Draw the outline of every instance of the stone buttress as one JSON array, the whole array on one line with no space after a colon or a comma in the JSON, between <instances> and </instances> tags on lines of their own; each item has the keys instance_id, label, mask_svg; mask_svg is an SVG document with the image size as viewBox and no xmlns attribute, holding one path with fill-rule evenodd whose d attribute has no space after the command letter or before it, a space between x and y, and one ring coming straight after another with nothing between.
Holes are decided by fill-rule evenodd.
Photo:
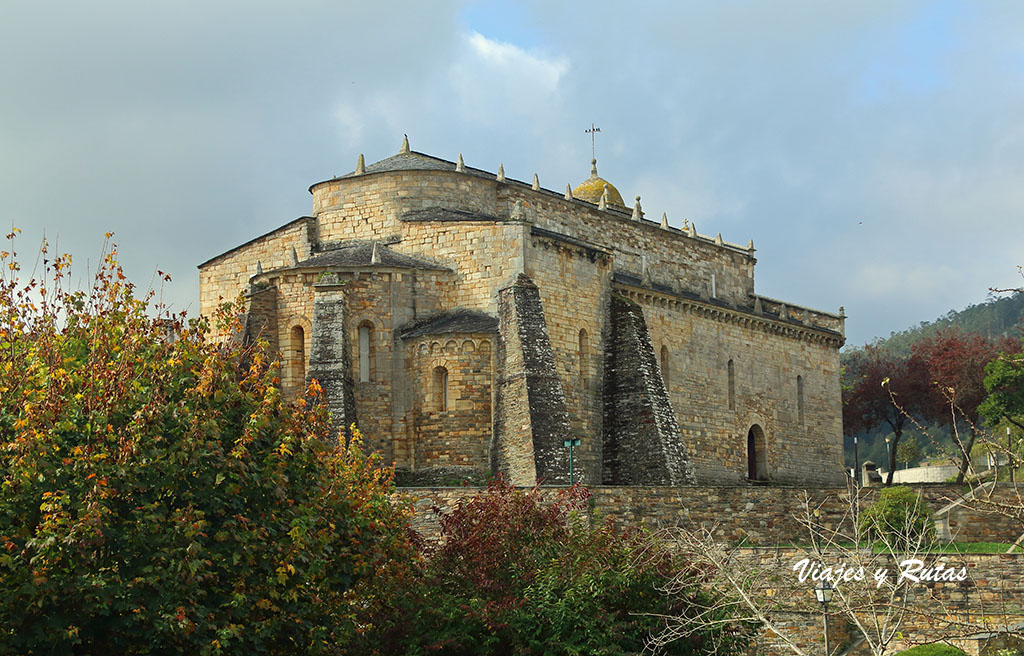
<instances>
[{"instance_id":1,"label":"stone buttress","mask_svg":"<svg viewBox=\"0 0 1024 656\"><path fill-rule=\"evenodd\" d=\"M568 449L562 445L564 439L571 437L567 410L561 382L557 373L538 289L526 274L520 273L512 282L498 291L499 338L497 350L496 393L493 439L491 453L493 470L507 475L515 485L532 485L539 479L547 483L567 483L569 475Z\"/></svg>"},{"instance_id":2,"label":"stone buttress","mask_svg":"<svg viewBox=\"0 0 1024 656\"><path fill-rule=\"evenodd\" d=\"M346 326L346 300L343 288L336 275L326 274L322 280L314 284L314 304L310 353L307 380L317 379L323 390L323 401L331 415L332 432L337 435L343 430L347 440L350 436L349 427L356 422L353 378Z\"/></svg>"},{"instance_id":3,"label":"stone buttress","mask_svg":"<svg viewBox=\"0 0 1024 656\"><path fill-rule=\"evenodd\" d=\"M613 295L611 302L611 330L606 352L604 395L604 484L665 485L696 484L695 478L656 358L642 310L639 305L619 295Z\"/></svg>"}]
</instances>

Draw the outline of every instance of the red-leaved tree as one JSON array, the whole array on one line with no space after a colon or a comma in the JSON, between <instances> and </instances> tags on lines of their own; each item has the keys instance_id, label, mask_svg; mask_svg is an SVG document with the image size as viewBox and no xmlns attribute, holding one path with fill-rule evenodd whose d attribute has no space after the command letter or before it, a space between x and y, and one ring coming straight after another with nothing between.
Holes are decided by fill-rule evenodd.
<instances>
[{"instance_id":1,"label":"red-leaved tree","mask_svg":"<svg viewBox=\"0 0 1024 656\"><path fill-rule=\"evenodd\" d=\"M928 395L921 409L926 418L950 426L953 440L958 452L959 462L958 484L963 481L970 464L970 455L977 438L979 419L979 407L988 395L984 382L986 365L1003 352L1012 352L1020 348L1019 342L1009 337L993 339L974 333L964 333L954 330L946 330L913 345L912 356L924 361L928 374ZM966 442L960 439L956 423L961 419L968 424L968 436Z\"/></svg>"},{"instance_id":2,"label":"red-leaved tree","mask_svg":"<svg viewBox=\"0 0 1024 656\"><path fill-rule=\"evenodd\" d=\"M927 370L924 360L915 354L908 357L891 355L876 347L868 345L863 351L856 352L846 367L847 385L844 391L843 418L845 431L849 434L872 429L884 423L890 427L894 436L889 449L886 485L891 485L896 465L896 452L909 416L901 408L912 414L920 412L928 402Z\"/></svg>"}]
</instances>

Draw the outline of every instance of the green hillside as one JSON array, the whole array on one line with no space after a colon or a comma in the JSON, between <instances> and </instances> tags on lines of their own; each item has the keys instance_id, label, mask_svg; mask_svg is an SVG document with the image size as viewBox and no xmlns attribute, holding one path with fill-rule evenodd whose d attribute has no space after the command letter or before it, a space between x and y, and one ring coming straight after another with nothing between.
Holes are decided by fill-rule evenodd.
<instances>
[{"instance_id":1,"label":"green hillside","mask_svg":"<svg viewBox=\"0 0 1024 656\"><path fill-rule=\"evenodd\" d=\"M892 332L888 338L877 338L873 344L896 355L908 355L914 343L924 338L932 336L944 329L955 328L967 333L977 333L990 338L1008 335L1018 334L1024 324L1024 293L1017 293L990 298L982 303L976 304L959 311L951 310L944 315L932 321L923 321L918 325L899 332ZM853 351L860 347L849 347L843 352L844 359Z\"/></svg>"}]
</instances>

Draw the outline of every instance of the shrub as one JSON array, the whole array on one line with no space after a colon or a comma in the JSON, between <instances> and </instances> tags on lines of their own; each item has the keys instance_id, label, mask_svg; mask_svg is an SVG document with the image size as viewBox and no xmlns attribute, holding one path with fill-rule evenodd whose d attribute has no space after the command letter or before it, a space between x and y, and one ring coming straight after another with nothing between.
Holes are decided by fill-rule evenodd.
<instances>
[{"instance_id":1,"label":"shrub","mask_svg":"<svg viewBox=\"0 0 1024 656\"><path fill-rule=\"evenodd\" d=\"M483 492L459 503L455 510L441 519L441 541L392 588L370 596L382 601L368 612L366 622L374 627L363 635L360 649L382 653L509 654L640 654L648 637L666 627L666 621L686 623L687 611L699 601L701 609L710 605L710 593L699 588L700 573L694 572L693 587L671 597L658 590L687 564L644 530L619 530L609 523L590 524L582 513L590 493L577 485L546 503L538 489L521 490L497 479ZM738 654L749 642L753 629L745 624L706 625L658 653L695 654Z\"/></svg>"},{"instance_id":2,"label":"shrub","mask_svg":"<svg viewBox=\"0 0 1024 656\"><path fill-rule=\"evenodd\" d=\"M312 408L320 392L315 384L297 405L284 402L275 383L274 367L262 350L227 339L218 345L207 340L208 324L175 317L152 318L149 297L138 299L117 264L114 251L106 257L90 292L63 291L69 259L47 261L44 281L19 282L13 254L2 253L6 275L0 283L0 643L11 653L317 653L333 651L348 633L353 586L370 577L391 551L405 548L404 519L391 503L389 474L357 447L341 448L328 432L324 411Z\"/></svg>"},{"instance_id":3,"label":"shrub","mask_svg":"<svg viewBox=\"0 0 1024 656\"><path fill-rule=\"evenodd\" d=\"M861 532L875 539L882 540L891 547L897 549L912 549L916 546L924 546L934 538L934 525L931 510L915 491L905 486L895 486L882 489L879 498L861 513L858 521Z\"/></svg>"}]
</instances>

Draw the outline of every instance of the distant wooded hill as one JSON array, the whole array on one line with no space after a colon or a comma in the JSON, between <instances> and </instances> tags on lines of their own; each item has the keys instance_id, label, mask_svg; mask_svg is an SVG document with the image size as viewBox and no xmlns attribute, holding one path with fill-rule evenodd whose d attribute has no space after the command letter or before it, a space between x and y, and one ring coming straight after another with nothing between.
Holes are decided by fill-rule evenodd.
<instances>
[{"instance_id":1,"label":"distant wooded hill","mask_svg":"<svg viewBox=\"0 0 1024 656\"><path fill-rule=\"evenodd\" d=\"M969 333L977 333L990 338L1011 335L1019 335L1024 324L1024 293L1017 292L1012 294L990 299L982 303L973 305L959 311L951 310L946 314L932 321L923 321L918 325L899 332L892 332L888 338L877 338L873 344L894 355L909 355L912 347L917 341L934 335L942 330L952 328ZM841 359L845 362L851 352L862 347L850 347L843 352Z\"/></svg>"}]
</instances>

